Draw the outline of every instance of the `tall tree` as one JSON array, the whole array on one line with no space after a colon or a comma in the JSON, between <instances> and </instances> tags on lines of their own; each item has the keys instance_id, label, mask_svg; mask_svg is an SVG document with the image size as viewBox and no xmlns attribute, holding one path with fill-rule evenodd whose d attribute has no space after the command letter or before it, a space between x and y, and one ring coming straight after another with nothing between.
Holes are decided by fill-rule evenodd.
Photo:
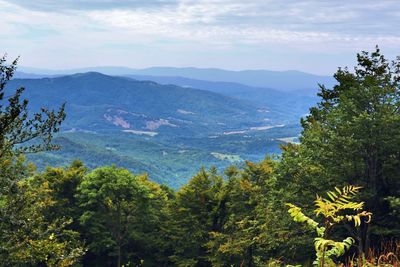
<instances>
[{"instance_id":1,"label":"tall tree","mask_svg":"<svg viewBox=\"0 0 400 267\"><path fill-rule=\"evenodd\" d=\"M140 227L135 228L131 234L134 242L127 245L127 250L131 252L136 258L141 259L141 266L169 266L170 261L169 261L168 256L170 251L168 245L170 245L169 240L166 240L166 223L168 214L167 209L167 204L174 196L174 191L166 186L162 186L149 180L146 174L137 177L140 184L148 189L148 197L147 206L145 212L141 213L141 220Z\"/></svg>"},{"instance_id":2,"label":"tall tree","mask_svg":"<svg viewBox=\"0 0 400 267\"><path fill-rule=\"evenodd\" d=\"M299 147L287 147L282 159L285 164L281 166L287 169L286 178L299 185L307 186L312 192L325 191L336 185L357 184L365 188L362 198L366 200L366 209L371 211L374 215L370 228L367 224L362 224L359 232L353 234L359 239L360 251L366 251L370 245L371 241L378 242L378 237L391 237L399 234L400 226L396 220L391 217L390 207L386 197L392 196L398 198L400 186L400 172L397 167L400 161L400 59L390 62L383 56L378 48L372 53L364 52L357 55L357 65L352 72L346 68L338 70L334 76L338 83L331 89L321 86L319 95L322 99L316 107L311 108L309 116L302 121L303 131Z\"/></svg>"},{"instance_id":3,"label":"tall tree","mask_svg":"<svg viewBox=\"0 0 400 267\"><path fill-rule=\"evenodd\" d=\"M74 264L84 251L82 245L78 240L77 233L66 228L70 223L70 219L64 217L50 218L46 215L54 206L57 201L53 198L53 191L48 187L48 183L34 183L31 178L33 167L25 163L22 153L43 151L58 148L51 143L53 134L59 131L61 123L65 119L64 106L57 112L42 108L40 112L32 114L28 113L28 99L22 99L23 87L13 91L7 89L7 83L13 76L17 64L17 60L7 64L5 55L0 60L0 245L0 264L23 266L23 265L36 265L45 264L51 266L68 266Z\"/></svg>"}]
</instances>

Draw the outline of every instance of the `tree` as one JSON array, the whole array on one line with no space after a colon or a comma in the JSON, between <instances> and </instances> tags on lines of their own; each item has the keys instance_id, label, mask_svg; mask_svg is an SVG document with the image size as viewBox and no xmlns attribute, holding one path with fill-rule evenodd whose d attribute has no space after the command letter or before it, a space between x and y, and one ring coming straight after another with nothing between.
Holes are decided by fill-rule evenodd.
<instances>
[{"instance_id":1,"label":"tree","mask_svg":"<svg viewBox=\"0 0 400 267\"><path fill-rule=\"evenodd\" d=\"M44 264L48 266L70 266L76 263L85 251L82 243L79 239L79 233L69 229L69 224L72 222L70 218L62 216L57 217L49 216L50 212L58 205L57 200L53 199L54 192L49 186L47 181L39 182L34 178L30 177L34 169L30 165L26 165L22 156L15 161L7 160L3 160L0 165L0 175L14 181L18 178L16 182L11 185L9 193L0 195L0 265L3 266L31 266Z\"/></svg>"},{"instance_id":2,"label":"tree","mask_svg":"<svg viewBox=\"0 0 400 267\"><path fill-rule=\"evenodd\" d=\"M141 235L142 229L146 224L146 220L149 210L151 196L149 188L139 181L141 178L131 174L128 170L112 166L110 167L101 167L94 170L83 178L82 182L79 186L77 195L82 212L80 219L84 232L89 251L94 259L86 258L88 264L93 265L101 263L109 265L112 263L119 267L124 264L133 263L138 264L144 259L138 258L134 251L127 251L126 248L134 243L138 235ZM109 256L113 259L110 263Z\"/></svg>"},{"instance_id":3,"label":"tree","mask_svg":"<svg viewBox=\"0 0 400 267\"><path fill-rule=\"evenodd\" d=\"M218 231L220 226L219 193L223 185L223 179L218 175L215 167L208 171L202 168L191 180L176 193L176 197L169 206L169 226L168 236L173 246L173 254L170 258L173 266L211 266L208 256L207 243L210 231Z\"/></svg>"},{"instance_id":4,"label":"tree","mask_svg":"<svg viewBox=\"0 0 400 267\"><path fill-rule=\"evenodd\" d=\"M269 208L270 194L270 190L273 183L273 174L275 162L268 158L258 163L247 162L243 170L232 167L226 170L228 178L226 183L220 193L220 213L225 216L221 216L220 225L216 230L210 232L210 238L207 244L211 255L209 256L210 260L214 266L261 266L266 263L271 255L268 253L271 248L271 219L273 212Z\"/></svg>"},{"instance_id":5,"label":"tree","mask_svg":"<svg viewBox=\"0 0 400 267\"><path fill-rule=\"evenodd\" d=\"M17 63L17 59L7 66L5 55L0 60L0 245L1 264L12 265L36 265L45 264L51 266L69 266L75 263L84 252L83 246L78 239L78 233L67 228L71 222L70 218L63 217L51 218L47 216L57 201L53 197L53 190L49 188L47 182L37 183L31 178L34 168L31 164L26 164L22 153L35 152L58 148L51 143L53 134L59 131L61 123L65 119L64 104L57 113L43 108L39 113L28 114L28 99L22 99L23 87L13 91L7 90L6 84L13 76Z\"/></svg>"},{"instance_id":6,"label":"tree","mask_svg":"<svg viewBox=\"0 0 400 267\"><path fill-rule=\"evenodd\" d=\"M53 134L59 131L61 123L65 118L64 105L60 107L58 112L52 111L42 108L41 112L28 115L28 99L21 99L24 88L20 88L13 92L6 92L11 96L5 97L7 82L11 80L16 69L18 59L14 60L11 64L6 64L6 55L0 59L0 160L5 161L15 161L15 156L23 152L35 152L45 150L55 149L58 147L51 143ZM14 176L7 177L3 176L0 182L0 195L7 194L17 181L22 178ZM42 141L35 144L31 143L23 145L38 138Z\"/></svg>"},{"instance_id":7,"label":"tree","mask_svg":"<svg viewBox=\"0 0 400 267\"><path fill-rule=\"evenodd\" d=\"M292 146L286 147L282 157L282 167L286 172L281 173L285 183L292 184L294 189L303 195L301 186L309 188L311 192L326 191L335 185L352 184L358 184L365 189L361 196L366 202L366 209L371 211L374 215L371 224L362 223L357 237L359 241L360 251L366 252L370 246L371 242L378 243L381 236L389 238L395 235L400 226L397 221L392 217L388 197L398 197L400 192L400 172L397 166L400 161L400 84L400 58L392 62L387 61L378 48L373 53L363 52L357 55L358 64L352 73L347 68L339 69L334 76L338 83L331 89L321 86L319 95L322 99L317 106L310 109L310 115L301 121L303 130L299 146Z\"/></svg>"},{"instance_id":8,"label":"tree","mask_svg":"<svg viewBox=\"0 0 400 267\"><path fill-rule=\"evenodd\" d=\"M65 118L64 105L61 106L58 112L53 111L43 108L39 112L29 115L28 110L28 99L21 99L25 89L23 87L19 88L14 92L10 92L6 91L7 82L11 80L16 69L18 58L8 65L6 63L6 55L0 59L0 159L5 153L9 153L13 148L16 153L25 152L35 152L55 149L59 148L51 143L53 134L59 131L61 123ZM35 144L31 143L24 145L28 142L40 138L41 142ZM8 97L4 96L6 92L11 95Z\"/></svg>"},{"instance_id":9,"label":"tree","mask_svg":"<svg viewBox=\"0 0 400 267\"><path fill-rule=\"evenodd\" d=\"M78 205L76 197L77 190L84 176L87 172L87 168L81 162L75 159L70 166L62 168L52 167L47 167L44 172L34 174L30 182L32 185L39 186L44 183L48 183L48 187L51 191L51 196L55 202L51 209L48 210L46 215L48 218L55 219L64 217L73 220L69 226L72 230L79 231L80 225L79 227L80 208Z\"/></svg>"}]
</instances>

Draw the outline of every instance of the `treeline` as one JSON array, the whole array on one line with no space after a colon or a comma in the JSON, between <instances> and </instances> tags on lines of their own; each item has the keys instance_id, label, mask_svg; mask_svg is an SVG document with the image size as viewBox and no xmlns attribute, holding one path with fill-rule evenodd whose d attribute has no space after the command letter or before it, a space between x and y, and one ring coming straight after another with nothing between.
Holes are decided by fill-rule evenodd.
<instances>
[{"instance_id":1,"label":"treeline","mask_svg":"<svg viewBox=\"0 0 400 267\"><path fill-rule=\"evenodd\" d=\"M64 116L63 108L58 112L46 111L29 118L26 109L27 102L20 99L21 89L5 103L4 86L12 76L16 62L6 66L4 57L0 62L0 113L0 261L3 266L231 266L269 266L294 264L311 265L315 258L314 240L327 244L322 253L341 244L324 240L353 240L342 257L332 256L332 261L318 262L322 266L343 263L366 265L368 260L374 266L400 255L400 196L400 59L392 62L387 61L377 48L373 53L363 52L357 55L358 64L353 71L339 69L334 75L338 83L331 89L321 86L319 95L322 101L301 121L303 129L299 144L283 145L280 157L266 157L261 163L247 162L240 168L232 166L220 173L214 168L201 170L177 191L153 182L145 175L137 175L116 166L107 166L89 170L79 160L64 168L48 167L44 172L37 172L33 166L24 160L23 153L51 149L51 136L58 131ZM361 186L362 190L357 201L364 201L365 216L355 220L351 210L361 210L359 204L347 205L347 196L338 200L339 204L317 210L320 216L314 214L314 198L329 190L351 184ZM302 213L294 219L301 222L312 217L322 225L319 239L315 239L315 230L304 224L295 223L289 214L287 202L302 208ZM42 142L27 146L23 143L41 137Z\"/></svg>"}]
</instances>

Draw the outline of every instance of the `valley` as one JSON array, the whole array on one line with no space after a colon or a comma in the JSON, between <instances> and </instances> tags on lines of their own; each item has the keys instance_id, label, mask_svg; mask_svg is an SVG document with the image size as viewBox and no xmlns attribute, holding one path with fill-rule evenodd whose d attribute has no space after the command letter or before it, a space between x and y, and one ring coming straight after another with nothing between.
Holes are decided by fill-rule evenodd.
<instances>
[{"instance_id":1,"label":"valley","mask_svg":"<svg viewBox=\"0 0 400 267\"><path fill-rule=\"evenodd\" d=\"M135 173L148 173L150 178L156 182L166 184L176 189L185 183L203 166L207 168L214 166L221 171L231 165L242 166L246 160L259 161L267 155L280 155L280 145L290 142L296 142L296 138L300 133L299 119L308 113L308 108L316 103L316 98L298 90L294 91L259 87L228 81L209 81L177 76L160 76L114 73L116 77L91 71L86 73L66 74L36 74L16 73L18 78L9 82L7 89L11 91L21 86L26 88L24 96L30 100L29 106L33 110L37 110L42 106L56 108L65 102L67 117L59 133L55 137L54 142L62 147L60 151L44 152L28 156L41 170L48 165L63 166L70 164L75 159L80 159L90 168L112 164L126 168ZM304 90L308 85L309 81L298 86ZM273 80L282 79L280 72ZM289 75L285 80L296 78Z\"/></svg>"}]
</instances>

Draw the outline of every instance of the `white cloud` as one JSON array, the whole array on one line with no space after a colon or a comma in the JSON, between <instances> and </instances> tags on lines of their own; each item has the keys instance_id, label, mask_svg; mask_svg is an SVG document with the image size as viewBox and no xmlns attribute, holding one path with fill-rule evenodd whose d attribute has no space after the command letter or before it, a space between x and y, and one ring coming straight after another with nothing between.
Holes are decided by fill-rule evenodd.
<instances>
[{"instance_id":1,"label":"white cloud","mask_svg":"<svg viewBox=\"0 0 400 267\"><path fill-rule=\"evenodd\" d=\"M275 42L279 43L286 42L341 42L354 43L368 41L372 39L392 44L399 40L400 30L393 26L388 16L374 23L376 29L369 31L371 21L369 12L376 10L383 12L381 16L389 14L396 19L395 11L392 7L392 1L388 1L387 5L371 2L367 2L362 5L356 5L350 1L339 5L330 1L297 1L283 0L278 2L274 1L253 1L249 3L231 0L220 1L216 0L182 0L174 5L161 5L157 8L153 5L146 5L140 9L139 1L132 2L131 8L127 8L127 1L122 1L120 5L116 4L114 9L98 9L90 10L89 6L75 5L78 10L72 11L68 9L63 12L48 11L44 7L48 1L38 1L33 10L0 1L1 14L4 25L0 30L0 35L8 35L14 31L23 31L23 25L29 25L30 30L46 27L54 32L59 31L62 35L75 34L80 40L83 35L104 37L103 31L117 40L125 40L124 36L158 40L162 38L167 40L194 41L207 43L258 44ZM110 5L110 1L97 1L91 1L93 7L101 5ZM60 1L59 7L67 6L74 7L69 1ZM37 10L43 5L42 11ZM390 27L395 29L390 33Z\"/></svg>"},{"instance_id":2,"label":"white cloud","mask_svg":"<svg viewBox=\"0 0 400 267\"><path fill-rule=\"evenodd\" d=\"M145 60L145 53L150 59L148 64L162 64L167 61L167 55L157 63L157 58L148 55L154 54L160 57L158 53L168 51L170 60L184 63L190 54L200 54L206 61L211 62L211 58L206 58L208 54L219 55L225 51L224 59L230 55L240 60L240 52L250 56L253 51L279 51L283 49L291 50L304 54L314 52L333 54L340 52L357 51L379 44L393 50L397 49L400 38L400 9L397 1L360 1L296 0L254 0L250 1L228 0L133 1L92 0L88 1L55 1L45 0L31 1L15 0L11 1L0 0L0 15L2 23L0 30L0 47L9 51L24 55L28 62L35 62L40 58L47 64L54 66L61 66L108 64L100 61L109 61L127 58ZM52 63L52 58L62 55L63 60ZM248 62L247 58L242 58L243 62ZM125 60L118 64L126 64Z\"/></svg>"}]
</instances>

